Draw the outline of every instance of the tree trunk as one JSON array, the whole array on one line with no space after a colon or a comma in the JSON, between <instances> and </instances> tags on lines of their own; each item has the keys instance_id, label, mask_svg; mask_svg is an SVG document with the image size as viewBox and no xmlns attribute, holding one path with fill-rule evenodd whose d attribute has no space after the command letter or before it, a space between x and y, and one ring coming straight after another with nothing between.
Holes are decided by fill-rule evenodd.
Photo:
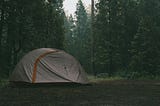
<instances>
[{"instance_id":1,"label":"tree trunk","mask_svg":"<svg viewBox=\"0 0 160 106\"><path fill-rule=\"evenodd\" d=\"M3 3L1 5L1 9L0 10L1 14L0 19L0 56L1 58L2 48L2 36L3 32L4 18L4 0L0 2Z\"/></svg>"},{"instance_id":2,"label":"tree trunk","mask_svg":"<svg viewBox=\"0 0 160 106\"><path fill-rule=\"evenodd\" d=\"M95 47L93 46L95 46L94 37L94 31L93 33L94 29L93 31L94 25L93 27L94 23L94 0L91 0L91 70L92 70L95 77L96 77L97 74L95 68L95 52L94 54L95 50L94 51Z\"/></svg>"}]
</instances>

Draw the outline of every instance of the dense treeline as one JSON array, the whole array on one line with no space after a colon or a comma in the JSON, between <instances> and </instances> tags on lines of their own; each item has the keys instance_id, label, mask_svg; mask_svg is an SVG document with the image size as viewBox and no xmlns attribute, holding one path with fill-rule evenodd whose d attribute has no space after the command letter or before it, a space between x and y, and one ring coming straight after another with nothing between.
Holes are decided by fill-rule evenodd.
<instances>
[{"instance_id":1,"label":"dense treeline","mask_svg":"<svg viewBox=\"0 0 160 106\"><path fill-rule=\"evenodd\" d=\"M96 45L96 61L95 59L96 65L96 71L107 72L110 76L118 73L126 77L133 78L145 76L149 76L154 77L160 74L160 17L160 0L99 0L99 2L97 5L97 13L95 23L94 37Z\"/></svg>"},{"instance_id":2,"label":"dense treeline","mask_svg":"<svg viewBox=\"0 0 160 106\"><path fill-rule=\"evenodd\" d=\"M131 78L144 77L154 77L160 75L160 32L160 0L100 0L96 5L96 9L94 19L93 21L94 25L93 29L91 30L91 15L87 15L81 0L77 4L77 10L75 14L75 19L71 15L68 19L69 23L69 30L66 38L68 42L67 50L79 59L87 71L89 71L95 74L104 73L108 73L108 76L119 75L123 77ZM95 47L94 53L95 71L91 71L91 46ZM92 34L93 33L94 44L92 45L91 40ZM90 31L93 31L91 34Z\"/></svg>"},{"instance_id":3,"label":"dense treeline","mask_svg":"<svg viewBox=\"0 0 160 106\"><path fill-rule=\"evenodd\" d=\"M63 22L64 12L62 6L63 0L52 0L48 1L44 0L0 0L0 71L1 75L4 75L8 76L9 75L9 71L12 70L15 65L20 58L26 53L31 50L38 48L49 47L62 49L64 46L64 31Z\"/></svg>"},{"instance_id":4,"label":"dense treeline","mask_svg":"<svg viewBox=\"0 0 160 106\"><path fill-rule=\"evenodd\" d=\"M63 0L38 0L34 1L28 0L0 0L0 74L8 76L10 72L14 67L17 62L23 55L29 51L37 48L48 47L63 49L75 56L81 63L87 72L95 75L102 73L108 73L104 75L110 76L119 75L123 77L129 78L148 77L152 78L160 75L160 15L160 0L99 0L95 7L95 15L92 19L90 11L87 11L81 0L78 1L76 11L74 15L66 16L63 9ZM92 46L94 46L94 60L91 56ZM94 61L95 65L94 72L92 69L90 64ZM92 44L92 39L94 40L94 44Z\"/></svg>"}]
</instances>

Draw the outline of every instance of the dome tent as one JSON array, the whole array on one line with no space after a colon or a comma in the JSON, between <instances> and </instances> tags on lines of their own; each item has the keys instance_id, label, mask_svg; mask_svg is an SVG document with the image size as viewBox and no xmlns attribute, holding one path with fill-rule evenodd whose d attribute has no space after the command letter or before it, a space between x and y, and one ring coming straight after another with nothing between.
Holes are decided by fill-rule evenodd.
<instances>
[{"instance_id":1,"label":"dome tent","mask_svg":"<svg viewBox=\"0 0 160 106\"><path fill-rule=\"evenodd\" d=\"M37 49L30 52L23 57L16 66L10 77L10 81L13 82L19 82L38 83L53 83L64 82L62 83L69 82L74 83L87 84L88 82L87 75L78 61L72 56L65 52L61 50L54 49L48 48L39 48L41 49Z\"/></svg>"}]
</instances>

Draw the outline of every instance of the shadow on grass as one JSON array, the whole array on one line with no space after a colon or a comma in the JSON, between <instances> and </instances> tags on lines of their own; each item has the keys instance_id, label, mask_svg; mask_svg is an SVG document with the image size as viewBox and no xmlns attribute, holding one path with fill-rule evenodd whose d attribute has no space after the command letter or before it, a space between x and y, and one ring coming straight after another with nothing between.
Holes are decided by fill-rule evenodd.
<instances>
[{"instance_id":1,"label":"shadow on grass","mask_svg":"<svg viewBox=\"0 0 160 106\"><path fill-rule=\"evenodd\" d=\"M87 84L73 83L33 83L19 82L18 83L10 82L8 86L12 88L46 88L51 87L52 88L53 87L58 88L56 87L60 88L64 88L62 87L68 88L79 87L86 86L90 86L93 84Z\"/></svg>"}]
</instances>

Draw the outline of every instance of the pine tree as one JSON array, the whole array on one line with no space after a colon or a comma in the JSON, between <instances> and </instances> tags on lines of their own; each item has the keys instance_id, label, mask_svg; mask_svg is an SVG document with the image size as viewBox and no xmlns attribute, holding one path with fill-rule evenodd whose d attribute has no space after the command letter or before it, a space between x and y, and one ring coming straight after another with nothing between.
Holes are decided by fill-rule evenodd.
<instances>
[{"instance_id":1,"label":"pine tree","mask_svg":"<svg viewBox=\"0 0 160 106\"><path fill-rule=\"evenodd\" d=\"M159 62L160 62L158 58L160 57L159 53L160 53L159 45L160 45L158 41L160 40L159 34L160 32L158 29L159 29L159 17L157 17L159 13L158 13L157 9L159 9L159 6L160 2L157 0L153 1L149 0L150 1L144 1L142 0L139 5L139 26L137 32L134 36L134 39L132 43L132 54L133 54L131 63L130 65L133 72L139 73L139 76L152 76L152 77L160 74L159 69Z\"/></svg>"},{"instance_id":2,"label":"pine tree","mask_svg":"<svg viewBox=\"0 0 160 106\"><path fill-rule=\"evenodd\" d=\"M20 58L26 53L34 49L38 48L49 47L58 48L62 49L64 46L64 25L63 27L64 21L63 23L64 12L62 6L63 0L58 0L55 2L48 2L45 0L38 0L34 1L22 0L24 1L18 0L4 0L2 4L0 4L0 24L2 25L0 28L0 48L1 46L0 54L4 57L0 59L3 64L3 70L5 70L5 75L8 75L10 70L12 70ZM4 23L3 19L5 19Z\"/></svg>"},{"instance_id":3,"label":"pine tree","mask_svg":"<svg viewBox=\"0 0 160 106\"><path fill-rule=\"evenodd\" d=\"M90 70L90 67L87 66L90 66L90 35L90 22L88 18L88 15L84 6L81 0L79 0L77 4L75 15L75 17L74 18L71 14L68 18L66 23L67 31L65 38L66 50L73 55L81 62L83 66L86 70Z\"/></svg>"}]
</instances>

